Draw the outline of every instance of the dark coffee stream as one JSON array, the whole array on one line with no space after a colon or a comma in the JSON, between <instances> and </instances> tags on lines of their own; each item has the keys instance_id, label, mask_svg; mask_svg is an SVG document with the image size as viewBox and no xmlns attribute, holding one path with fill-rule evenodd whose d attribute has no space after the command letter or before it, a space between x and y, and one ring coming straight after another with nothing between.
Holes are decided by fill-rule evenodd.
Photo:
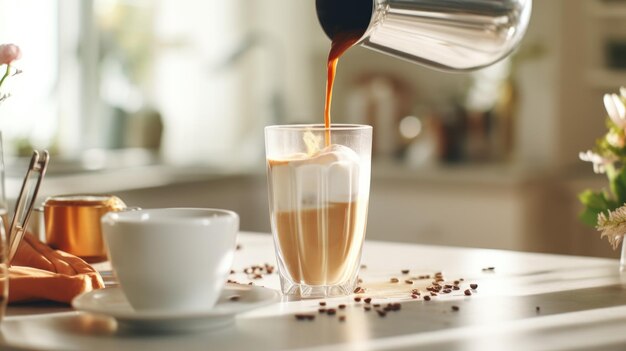
<instances>
[{"instance_id":1,"label":"dark coffee stream","mask_svg":"<svg viewBox=\"0 0 626 351\"><path fill-rule=\"evenodd\" d=\"M325 145L329 146L331 142L330 136L332 92L339 58L364 35L370 21L373 9L371 0L316 0L316 8L320 23L332 42L327 61L327 77L326 94L324 114L325 134Z\"/></svg>"}]
</instances>

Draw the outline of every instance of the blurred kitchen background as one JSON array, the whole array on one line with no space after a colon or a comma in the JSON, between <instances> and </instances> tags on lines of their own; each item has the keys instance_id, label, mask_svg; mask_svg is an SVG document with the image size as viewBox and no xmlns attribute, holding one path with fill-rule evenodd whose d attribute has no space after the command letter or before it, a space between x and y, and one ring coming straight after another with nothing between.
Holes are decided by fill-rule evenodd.
<instances>
[{"instance_id":1,"label":"blurred kitchen background","mask_svg":"<svg viewBox=\"0 0 626 351\"><path fill-rule=\"evenodd\" d=\"M181 1L173 0L0 0L0 42L20 44L24 57L16 65L24 72L6 84L12 96L0 106L0 123L7 161L9 195L15 197L27 164L24 158L34 148L48 148L54 154L41 196L71 193L115 193L131 205L144 207L191 206L230 208L240 213L242 230L269 231L262 127L280 123L321 123L329 42L317 22L313 1L275 0ZM578 160L578 152L587 150L604 131L602 95L626 84L626 0L535 0L529 31L515 55L492 67L472 73L456 74L433 71L356 46L340 60L333 109L334 122L365 123L375 126L374 155L368 230L368 239L618 257L596 231L579 223L577 193L587 187L604 187L606 178L592 173L591 165Z\"/></svg>"}]
</instances>

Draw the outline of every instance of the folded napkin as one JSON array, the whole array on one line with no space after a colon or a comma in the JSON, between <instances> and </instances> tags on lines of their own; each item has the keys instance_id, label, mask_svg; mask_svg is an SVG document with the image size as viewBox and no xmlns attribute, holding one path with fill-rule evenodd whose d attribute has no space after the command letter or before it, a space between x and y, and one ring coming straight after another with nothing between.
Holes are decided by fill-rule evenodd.
<instances>
[{"instance_id":1,"label":"folded napkin","mask_svg":"<svg viewBox=\"0 0 626 351\"><path fill-rule=\"evenodd\" d=\"M54 250L38 240L32 234L26 234L9 269L9 303L31 301L48 300L69 304L74 297L84 292L104 287L103 280L97 271L83 260L77 257L59 250Z\"/></svg>"}]
</instances>

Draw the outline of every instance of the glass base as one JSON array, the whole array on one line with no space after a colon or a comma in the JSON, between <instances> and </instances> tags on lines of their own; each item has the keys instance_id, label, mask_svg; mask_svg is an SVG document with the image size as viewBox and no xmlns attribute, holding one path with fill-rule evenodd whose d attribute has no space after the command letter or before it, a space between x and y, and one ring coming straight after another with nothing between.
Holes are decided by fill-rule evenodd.
<instances>
[{"instance_id":1,"label":"glass base","mask_svg":"<svg viewBox=\"0 0 626 351\"><path fill-rule=\"evenodd\" d=\"M282 294L298 298L306 299L311 298L319 298L341 296L349 295L353 293L356 286L356 278L352 279L345 283L336 285L317 285L315 286L295 283L286 278L281 273L280 277Z\"/></svg>"}]
</instances>

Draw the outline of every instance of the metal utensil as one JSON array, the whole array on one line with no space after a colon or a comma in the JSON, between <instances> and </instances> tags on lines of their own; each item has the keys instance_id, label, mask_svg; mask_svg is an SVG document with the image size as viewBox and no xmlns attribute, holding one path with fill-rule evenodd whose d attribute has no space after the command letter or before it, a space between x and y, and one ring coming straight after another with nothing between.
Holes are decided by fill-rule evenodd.
<instances>
[{"instance_id":1,"label":"metal utensil","mask_svg":"<svg viewBox=\"0 0 626 351\"><path fill-rule=\"evenodd\" d=\"M341 32L348 29L362 35L358 43L365 47L437 69L455 71L465 71L487 66L507 56L519 43L527 28L531 12L532 0L316 0L316 7L319 21L324 31L332 39Z\"/></svg>"},{"instance_id":2,"label":"metal utensil","mask_svg":"<svg viewBox=\"0 0 626 351\"><path fill-rule=\"evenodd\" d=\"M17 201L9 233L9 251L8 262L10 266L24 235L40 186L45 174L49 160L49 154L47 150L44 150L41 155L39 151L34 151L23 183Z\"/></svg>"}]
</instances>

